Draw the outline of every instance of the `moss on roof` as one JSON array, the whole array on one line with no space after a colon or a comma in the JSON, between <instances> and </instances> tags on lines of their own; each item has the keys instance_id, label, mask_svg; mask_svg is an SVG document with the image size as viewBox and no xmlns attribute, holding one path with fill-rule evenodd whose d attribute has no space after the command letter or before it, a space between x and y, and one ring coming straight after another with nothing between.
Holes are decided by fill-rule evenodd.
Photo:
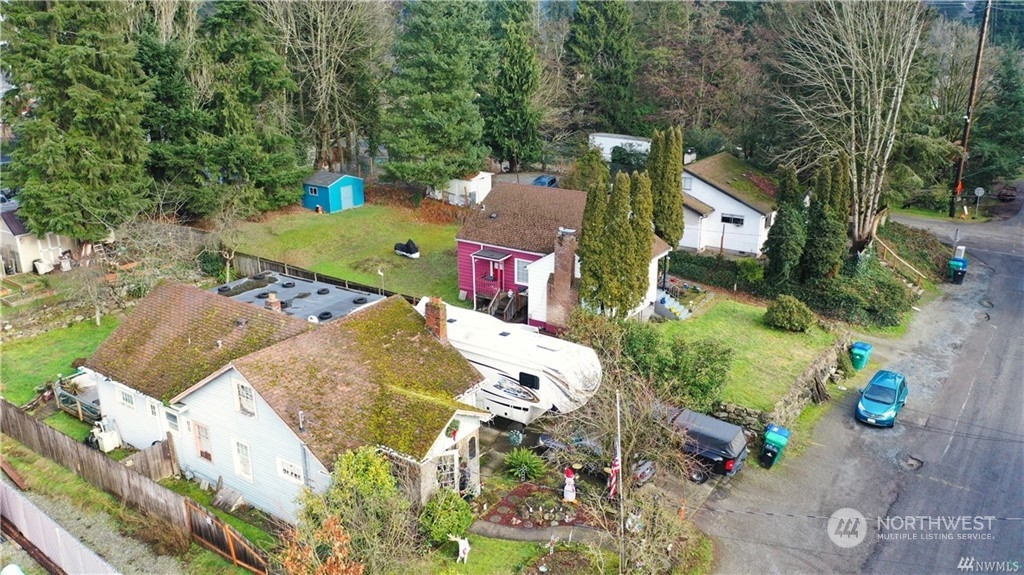
<instances>
[{"instance_id":1,"label":"moss on roof","mask_svg":"<svg viewBox=\"0 0 1024 575\"><path fill-rule=\"evenodd\" d=\"M684 169L741 202L763 214L767 214L773 211L775 190L775 182L771 177L755 169L727 152L724 152L687 164Z\"/></svg>"},{"instance_id":2,"label":"moss on roof","mask_svg":"<svg viewBox=\"0 0 1024 575\"><path fill-rule=\"evenodd\" d=\"M402 297L394 296L339 320L321 325L315 330L233 362L237 369L322 461L332 461L343 451L368 444L385 446L421 460L457 410L480 411L453 399L484 379L453 347L440 341L427 330L424 319ZM303 427L299 427L298 412L303 411Z\"/></svg>"},{"instance_id":3,"label":"moss on roof","mask_svg":"<svg viewBox=\"0 0 1024 575\"><path fill-rule=\"evenodd\" d=\"M307 322L207 292L191 286L164 282L142 300L86 363L87 367L153 397L166 401L236 359L303 332L311 327Z\"/></svg>"}]
</instances>

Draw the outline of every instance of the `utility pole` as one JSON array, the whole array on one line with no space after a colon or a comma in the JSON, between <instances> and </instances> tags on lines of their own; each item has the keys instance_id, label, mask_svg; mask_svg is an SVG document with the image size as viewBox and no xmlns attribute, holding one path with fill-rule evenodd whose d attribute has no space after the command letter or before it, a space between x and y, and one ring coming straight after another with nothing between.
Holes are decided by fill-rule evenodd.
<instances>
[{"instance_id":1,"label":"utility pole","mask_svg":"<svg viewBox=\"0 0 1024 575\"><path fill-rule=\"evenodd\" d=\"M967 160L968 140L976 93L979 80L983 51L987 34L987 27L992 5L992 0L986 0L985 10L983 14L976 58L973 70L972 81L969 93L967 111L964 117L964 123L961 141L962 149L961 155L956 164L956 172L949 207L949 218L956 218L956 202L963 190L963 176L965 165Z\"/></svg>"}]
</instances>

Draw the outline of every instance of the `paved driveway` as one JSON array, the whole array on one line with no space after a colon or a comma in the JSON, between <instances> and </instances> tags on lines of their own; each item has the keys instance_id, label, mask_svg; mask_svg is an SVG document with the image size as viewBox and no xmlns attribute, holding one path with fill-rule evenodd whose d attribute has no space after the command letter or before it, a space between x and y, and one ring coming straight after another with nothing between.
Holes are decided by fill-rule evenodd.
<instances>
[{"instance_id":1,"label":"paved driveway","mask_svg":"<svg viewBox=\"0 0 1024 575\"><path fill-rule=\"evenodd\" d=\"M950 239L960 226L960 240L968 246L969 270L963 285L942 285L943 295L915 314L907 335L899 340L866 339L874 345L871 367L847 386L854 389L838 399L814 430L812 444L800 458L785 459L771 471L751 465L731 481L726 489L718 488L692 516L698 525L716 539L719 573L952 573L983 569L1024 572L1024 461L1024 215L1010 220L978 225L924 222L943 239ZM910 398L894 429L883 430L856 424L851 416L858 389L878 367L905 372L912 387ZM834 544L827 530L829 516L841 508L853 508L865 517L865 529L849 523L833 535L850 548Z\"/></svg>"}]
</instances>

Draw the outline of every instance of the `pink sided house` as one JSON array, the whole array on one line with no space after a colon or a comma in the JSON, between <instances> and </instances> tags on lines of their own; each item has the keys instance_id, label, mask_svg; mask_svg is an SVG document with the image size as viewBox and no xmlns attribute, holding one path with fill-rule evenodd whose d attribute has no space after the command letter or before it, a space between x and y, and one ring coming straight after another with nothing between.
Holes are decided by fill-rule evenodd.
<instances>
[{"instance_id":1,"label":"pink sided house","mask_svg":"<svg viewBox=\"0 0 1024 575\"><path fill-rule=\"evenodd\" d=\"M474 208L456 237L458 252L459 289L474 305L474 309L485 310L507 321L523 320L529 299L529 265L553 253L559 230L578 230L582 222L587 193L580 191L502 182L497 182L484 202Z\"/></svg>"},{"instance_id":2,"label":"pink sided house","mask_svg":"<svg viewBox=\"0 0 1024 575\"><path fill-rule=\"evenodd\" d=\"M579 264L575 252L586 200L586 192L501 182L496 184L485 201L473 209L457 236L459 284L460 293L474 303L474 309L483 310L506 321L524 321L540 329L557 332L563 328L570 312L578 303L575 280L579 277ZM653 239L648 292L639 306L627 315L644 319L652 314L657 293L657 262L670 252L670 247L656 235Z\"/></svg>"}]
</instances>

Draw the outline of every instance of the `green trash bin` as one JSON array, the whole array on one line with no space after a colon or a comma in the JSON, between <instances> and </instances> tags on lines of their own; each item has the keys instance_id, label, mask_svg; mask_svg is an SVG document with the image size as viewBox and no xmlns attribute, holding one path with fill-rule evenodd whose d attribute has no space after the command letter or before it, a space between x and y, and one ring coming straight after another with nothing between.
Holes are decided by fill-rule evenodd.
<instances>
[{"instance_id":1,"label":"green trash bin","mask_svg":"<svg viewBox=\"0 0 1024 575\"><path fill-rule=\"evenodd\" d=\"M773 423L769 425L766 431L764 442L759 459L762 466L770 469L781 457L788 442L790 435L789 430Z\"/></svg>"},{"instance_id":2,"label":"green trash bin","mask_svg":"<svg viewBox=\"0 0 1024 575\"><path fill-rule=\"evenodd\" d=\"M967 266L967 260L963 258L955 258L948 261L949 272L949 276L950 280L954 280L956 276L958 271L962 271L966 272Z\"/></svg>"},{"instance_id":3,"label":"green trash bin","mask_svg":"<svg viewBox=\"0 0 1024 575\"><path fill-rule=\"evenodd\" d=\"M854 369L859 371L866 367L872 350L872 345L864 342L855 342L851 347L851 358Z\"/></svg>"}]
</instances>

